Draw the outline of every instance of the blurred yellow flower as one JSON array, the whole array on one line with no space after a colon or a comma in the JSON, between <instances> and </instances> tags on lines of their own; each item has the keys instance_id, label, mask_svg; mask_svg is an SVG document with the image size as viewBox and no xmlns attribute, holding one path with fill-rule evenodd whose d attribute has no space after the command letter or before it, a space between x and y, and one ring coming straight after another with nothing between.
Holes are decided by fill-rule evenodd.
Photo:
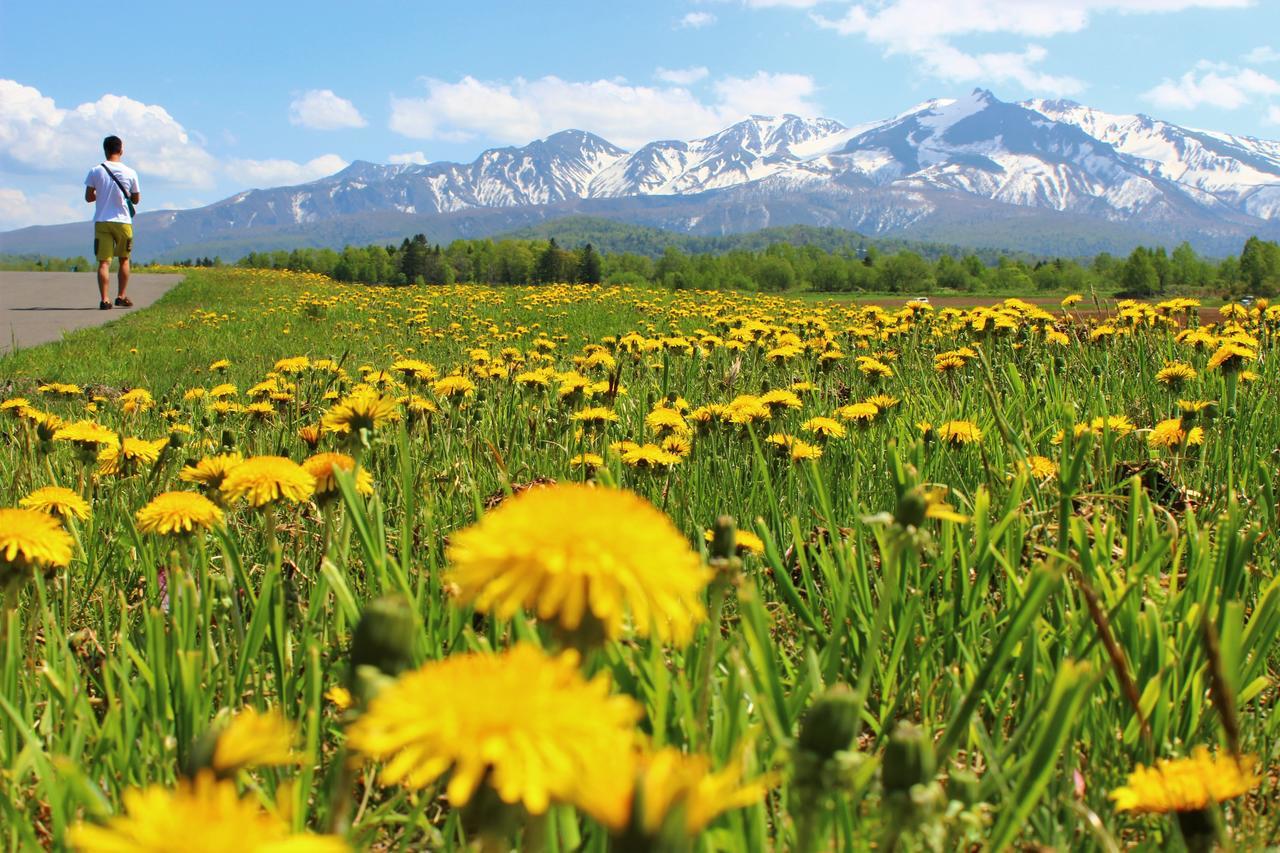
<instances>
[{"instance_id":1,"label":"blurred yellow flower","mask_svg":"<svg viewBox=\"0 0 1280 853\"><path fill-rule=\"evenodd\" d=\"M552 657L528 643L499 654L460 653L426 664L383 689L348 730L348 746L370 758L383 761L381 782L420 790L448 772L446 794L454 807L466 805L484 783L505 803L522 805L532 814L542 814L554 803L568 803L614 826L620 822L631 781L619 768L629 767L640 709L629 697L609 695L609 681L604 673L588 681L578 671L578 656L571 651Z\"/></svg>"},{"instance_id":2,"label":"blurred yellow flower","mask_svg":"<svg viewBox=\"0 0 1280 853\"><path fill-rule=\"evenodd\" d=\"M1262 782L1257 770L1257 759L1251 756L1211 755L1208 749L1202 746L1193 750L1191 756L1177 759L1159 759L1154 767L1139 765L1128 777L1126 785L1111 791L1108 797L1116 803L1117 810L1141 813L1169 813L1200 810L1218 803L1241 796Z\"/></svg>"},{"instance_id":3,"label":"blurred yellow flower","mask_svg":"<svg viewBox=\"0 0 1280 853\"><path fill-rule=\"evenodd\" d=\"M233 780L219 781L210 773L203 773L191 782L183 782L173 789L158 785L126 791L123 797L123 813L109 819L101 826L81 823L70 829L69 840L71 847L82 853L169 853L180 850L184 853L225 853L230 850L251 853L339 853L350 848L338 837L293 833L287 817L265 811L253 796L240 797Z\"/></svg>"}]
</instances>

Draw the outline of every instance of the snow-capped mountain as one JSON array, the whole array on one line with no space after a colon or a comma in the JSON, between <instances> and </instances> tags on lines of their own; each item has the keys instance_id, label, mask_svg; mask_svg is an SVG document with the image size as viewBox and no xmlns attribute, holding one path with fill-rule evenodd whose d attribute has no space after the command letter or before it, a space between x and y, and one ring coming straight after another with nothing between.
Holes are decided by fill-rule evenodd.
<instances>
[{"instance_id":1,"label":"snow-capped mountain","mask_svg":"<svg viewBox=\"0 0 1280 853\"><path fill-rule=\"evenodd\" d=\"M1207 194L1247 214L1265 219L1275 218L1280 209L1280 143L1217 132L1189 129L1142 115L1114 115L1064 100L1032 100L1023 105L1057 122L1074 125L1093 137L1136 159L1144 171Z\"/></svg>"},{"instance_id":2,"label":"snow-capped mountain","mask_svg":"<svg viewBox=\"0 0 1280 853\"><path fill-rule=\"evenodd\" d=\"M1249 234L1280 237L1280 143L1182 127L1143 116L1112 115L1067 101L1003 102L981 89L961 98L929 100L889 119L849 128L832 119L754 116L701 139L654 141L631 153L583 130L566 130L524 146L487 150L469 164L385 165L357 162L335 175L300 186L246 191L203 208L141 216L138 241L143 254L176 254L185 246L334 245L388 239L423 230L437 239L490 234L569 214L589 214L692 233L726 233L782 224L830 225L881 234L1046 252L1116 250L1139 242L1167 243L1188 239L1207 251L1234 251ZM0 234L0 251L51 251L72 233L58 226Z\"/></svg>"}]
</instances>

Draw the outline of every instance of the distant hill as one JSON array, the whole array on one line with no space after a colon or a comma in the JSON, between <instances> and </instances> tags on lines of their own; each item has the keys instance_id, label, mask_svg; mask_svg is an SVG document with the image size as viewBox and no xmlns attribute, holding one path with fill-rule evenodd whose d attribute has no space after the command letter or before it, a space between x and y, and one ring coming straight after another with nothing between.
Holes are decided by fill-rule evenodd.
<instances>
[{"instance_id":1,"label":"distant hill","mask_svg":"<svg viewBox=\"0 0 1280 853\"><path fill-rule=\"evenodd\" d=\"M778 226L745 233L716 236L694 236L661 229L586 216L570 216L496 235L495 239L549 240L554 237L561 245L571 248L590 243L599 251L610 253L627 252L658 258L669 246L693 254L722 254L734 251L760 252L772 245L784 243L799 246L811 245L828 252L845 252L864 255L870 246L883 253L894 253L903 250L913 251L932 261L946 254L956 258L972 252L989 265L997 262L1001 256L1033 261L1041 257L1030 253L1012 253L995 248L975 248L954 244L869 236L845 229L802 225Z\"/></svg>"},{"instance_id":2,"label":"distant hill","mask_svg":"<svg viewBox=\"0 0 1280 853\"><path fill-rule=\"evenodd\" d=\"M1209 255L1235 254L1249 235L1280 238L1280 142L1185 128L1141 115L1113 115L1068 101L1005 102L979 89L961 98L928 100L892 118L850 128L830 119L756 115L700 140L657 140L630 152L584 130L567 130L520 147L492 148L469 163L381 165L359 161L331 177L298 186L245 191L203 208L142 214L138 222L137 253L144 258L218 254L227 257L259 249L394 242L421 231L437 242L505 233L575 216L612 220L711 239L795 225L840 229L875 237L1072 256L1127 252L1137 244L1173 246L1185 239ZM69 255L85 251L87 228L81 224L38 227L0 234L0 252Z\"/></svg>"}]
</instances>

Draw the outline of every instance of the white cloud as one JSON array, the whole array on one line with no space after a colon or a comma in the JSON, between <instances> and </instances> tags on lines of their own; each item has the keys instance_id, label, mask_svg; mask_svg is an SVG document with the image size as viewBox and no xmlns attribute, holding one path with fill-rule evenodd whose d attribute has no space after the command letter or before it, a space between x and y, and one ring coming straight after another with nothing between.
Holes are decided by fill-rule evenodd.
<instances>
[{"instance_id":1,"label":"white cloud","mask_svg":"<svg viewBox=\"0 0 1280 853\"><path fill-rule=\"evenodd\" d=\"M62 191L36 194L29 196L20 189L0 187L0 229L18 228L39 224L51 224L88 219L93 209L90 205L73 205L70 200L76 198L76 187L58 188Z\"/></svg>"},{"instance_id":2,"label":"white cloud","mask_svg":"<svg viewBox=\"0 0 1280 853\"><path fill-rule=\"evenodd\" d=\"M124 140L126 161L150 177L182 186L205 188L213 185L216 161L164 108L109 93L90 103L84 103L70 109L61 107L38 90L9 79L0 79L0 167L24 173L40 173L87 168L102 159L101 139L109 134L119 135Z\"/></svg>"},{"instance_id":3,"label":"white cloud","mask_svg":"<svg viewBox=\"0 0 1280 853\"><path fill-rule=\"evenodd\" d=\"M688 86L698 82L709 76L709 69L704 66L698 66L682 69L668 69L660 67L655 70L654 76L658 80L678 86Z\"/></svg>"},{"instance_id":4,"label":"white cloud","mask_svg":"<svg viewBox=\"0 0 1280 853\"><path fill-rule=\"evenodd\" d=\"M923 73L951 82L1015 82L1027 89L1055 94L1073 94L1084 87L1076 78L1046 74L1036 68L1047 56L1046 50L1033 43L1011 51L971 53L956 46L956 39L975 36L1015 36L1023 38L1044 38L1084 30L1094 15L1102 13L1132 14L1181 11L1192 8L1243 8L1253 0L1046 0L881 0L848 4L843 14L832 17L811 12L811 18L820 26L847 35L857 35L882 48L887 55L910 55L918 60ZM748 5L804 5L803 0L748 0Z\"/></svg>"},{"instance_id":5,"label":"white cloud","mask_svg":"<svg viewBox=\"0 0 1280 853\"><path fill-rule=\"evenodd\" d=\"M367 123L352 102L337 95L330 89L308 90L290 103L289 119L292 124L316 130L332 130L365 127Z\"/></svg>"},{"instance_id":6,"label":"white cloud","mask_svg":"<svg viewBox=\"0 0 1280 853\"><path fill-rule=\"evenodd\" d=\"M705 27L715 23L717 19L714 14L707 12L690 12L683 16L677 23L677 28L688 29L696 29Z\"/></svg>"},{"instance_id":7,"label":"white cloud","mask_svg":"<svg viewBox=\"0 0 1280 853\"><path fill-rule=\"evenodd\" d=\"M727 77L714 82L712 88L720 100L714 110L721 116L735 120L754 114L775 115L790 113L811 116L821 113L819 107L811 100L817 90L813 78L800 74L770 73L761 71L749 78Z\"/></svg>"},{"instance_id":8,"label":"white cloud","mask_svg":"<svg viewBox=\"0 0 1280 853\"><path fill-rule=\"evenodd\" d=\"M1280 106L1272 105L1268 109L1264 121L1264 123L1271 125L1280 125Z\"/></svg>"},{"instance_id":9,"label":"white cloud","mask_svg":"<svg viewBox=\"0 0 1280 853\"><path fill-rule=\"evenodd\" d=\"M811 116L821 113L813 98L816 88L813 79L804 75L760 72L749 78L723 77L712 84L713 99L705 102L682 86L634 86L623 80L566 81L552 75L532 80L482 81L468 75L456 83L433 79L423 81L427 91L425 97L392 98L390 129L410 138L462 141L478 136L504 142L523 143L570 127L595 132L622 146L633 147L657 138L689 138L712 133L754 113L792 113Z\"/></svg>"},{"instance_id":10,"label":"white cloud","mask_svg":"<svg viewBox=\"0 0 1280 853\"><path fill-rule=\"evenodd\" d=\"M389 155L388 162L392 164L403 165L424 165L430 162L423 151L420 150L398 154Z\"/></svg>"},{"instance_id":11,"label":"white cloud","mask_svg":"<svg viewBox=\"0 0 1280 853\"><path fill-rule=\"evenodd\" d=\"M1160 108L1190 110L1203 106L1232 110L1248 105L1258 99L1280 96L1280 81L1252 69L1235 69L1215 63L1203 63L1176 79L1167 78L1142 96Z\"/></svg>"},{"instance_id":12,"label":"white cloud","mask_svg":"<svg viewBox=\"0 0 1280 853\"><path fill-rule=\"evenodd\" d=\"M268 187L300 184L330 175L346 167L348 162L336 154L326 154L303 163L285 159L267 159L263 160L243 159L232 160L227 163L227 173L242 184L258 187Z\"/></svg>"},{"instance_id":13,"label":"white cloud","mask_svg":"<svg viewBox=\"0 0 1280 853\"><path fill-rule=\"evenodd\" d=\"M1268 46L1258 46L1242 56L1243 61L1249 64L1267 64L1280 61L1280 53Z\"/></svg>"}]
</instances>

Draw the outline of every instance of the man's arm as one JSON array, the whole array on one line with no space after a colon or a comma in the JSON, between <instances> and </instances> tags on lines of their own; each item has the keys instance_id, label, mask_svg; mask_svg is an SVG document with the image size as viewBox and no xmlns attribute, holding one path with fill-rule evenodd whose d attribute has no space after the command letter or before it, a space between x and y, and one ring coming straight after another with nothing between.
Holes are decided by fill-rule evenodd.
<instances>
[{"instance_id":1,"label":"man's arm","mask_svg":"<svg viewBox=\"0 0 1280 853\"><path fill-rule=\"evenodd\" d=\"M86 203L92 203L96 201L96 192L94 187L90 186L86 186L84 199Z\"/></svg>"}]
</instances>

